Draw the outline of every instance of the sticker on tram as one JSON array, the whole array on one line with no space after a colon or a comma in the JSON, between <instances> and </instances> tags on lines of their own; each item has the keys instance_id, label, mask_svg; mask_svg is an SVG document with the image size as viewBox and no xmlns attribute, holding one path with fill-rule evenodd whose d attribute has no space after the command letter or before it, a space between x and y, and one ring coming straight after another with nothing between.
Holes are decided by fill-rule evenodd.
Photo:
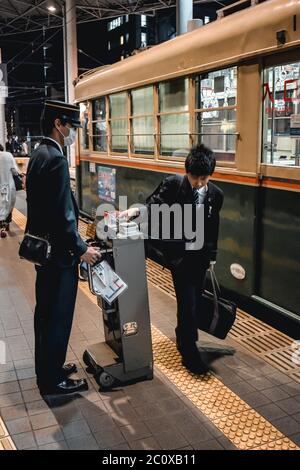
<instances>
[{"instance_id":1,"label":"sticker on tram","mask_svg":"<svg viewBox=\"0 0 300 470\"><path fill-rule=\"evenodd\" d=\"M102 166L98 166L98 195L100 199L109 202L115 202L116 194L116 169Z\"/></svg>"}]
</instances>

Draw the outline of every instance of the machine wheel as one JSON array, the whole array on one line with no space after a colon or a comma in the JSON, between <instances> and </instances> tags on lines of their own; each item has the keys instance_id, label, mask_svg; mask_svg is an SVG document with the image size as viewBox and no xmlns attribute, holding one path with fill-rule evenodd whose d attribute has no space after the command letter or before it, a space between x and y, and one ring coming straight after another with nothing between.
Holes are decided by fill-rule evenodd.
<instances>
[{"instance_id":1,"label":"machine wheel","mask_svg":"<svg viewBox=\"0 0 300 470\"><path fill-rule=\"evenodd\" d=\"M7 236L7 234L4 228L3 230L2 228L0 236L2 237L0 238L6 238Z\"/></svg>"},{"instance_id":2,"label":"machine wheel","mask_svg":"<svg viewBox=\"0 0 300 470\"><path fill-rule=\"evenodd\" d=\"M105 390L109 389L113 386L115 382L115 378L109 374L104 371L103 371L98 374L97 374L95 378L97 382L103 390Z\"/></svg>"}]
</instances>

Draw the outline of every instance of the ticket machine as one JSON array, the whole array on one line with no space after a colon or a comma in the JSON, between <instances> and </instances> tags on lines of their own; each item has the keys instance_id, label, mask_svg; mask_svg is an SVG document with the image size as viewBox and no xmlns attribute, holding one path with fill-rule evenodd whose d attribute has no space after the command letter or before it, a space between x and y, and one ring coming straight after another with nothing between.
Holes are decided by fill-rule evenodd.
<instances>
[{"instance_id":1,"label":"ticket machine","mask_svg":"<svg viewBox=\"0 0 300 470\"><path fill-rule=\"evenodd\" d=\"M144 243L143 238L128 238L128 234L121 233L116 238L98 242L101 250L101 260L92 267L81 265L81 274L88 279L90 289L93 294L97 296L97 303L102 311L105 341L90 345L84 353L83 359L88 371L92 373L102 389L108 389L114 386L140 380L153 378L153 362L149 308L145 262ZM110 292L110 283L114 284Z\"/></svg>"}]
</instances>

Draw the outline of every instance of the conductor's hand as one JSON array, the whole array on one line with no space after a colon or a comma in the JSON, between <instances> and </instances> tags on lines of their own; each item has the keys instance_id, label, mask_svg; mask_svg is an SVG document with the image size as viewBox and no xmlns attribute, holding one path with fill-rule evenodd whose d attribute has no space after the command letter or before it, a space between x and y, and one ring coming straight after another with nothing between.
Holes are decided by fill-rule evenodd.
<instances>
[{"instance_id":1,"label":"conductor's hand","mask_svg":"<svg viewBox=\"0 0 300 470\"><path fill-rule=\"evenodd\" d=\"M101 257L100 249L95 247L90 246L86 249L88 250L81 256L81 260L91 265L95 264Z\"/></svg>"}]
</instances>

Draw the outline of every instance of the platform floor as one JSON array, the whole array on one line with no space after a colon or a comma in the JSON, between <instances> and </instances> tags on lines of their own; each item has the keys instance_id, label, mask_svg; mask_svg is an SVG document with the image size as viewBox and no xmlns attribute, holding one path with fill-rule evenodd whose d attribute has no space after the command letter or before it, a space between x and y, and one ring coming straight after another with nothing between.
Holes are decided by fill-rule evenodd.
<instances>
[{"instance_id":1,"label":"platform floor","mask_svg":"<svg viewBox=\"0 0 300 470\"><path fill-rule=\"evenodd\" d=\"M165 279L163 287L157 280L156 265L149 264L149 287L155 369L155 380L142 382L103 393L90 375L86 373L81 357L87 345L103 339L101 314L85 282L80 284L68 356L68 360L77 362L79 368L78 377L87 377L90 387L88 391L71 398L54 399L46 404L36 388L33 357L34 340L33 335L34 285L35 276L33 266L17 258L18 243L22 235L26 217L24 199L22 193L19 197L10 236L0 240L0 340L5 342L7 351L6 364L0 364L0 448L33 449L195 449L297 449L300 444L300 385L297 381L300 369L295 366L284 373L282 364L270 360L271 356L256 354L249 347L245 348L240 336L232 336L223 343L236 347L236 354L218 359L213 364L216 371L203 378L189 373L181 364L174 342L174 334L176 303L171 293L172 286L165 288L169 280ZM215 339L201 333L199 339L216 343ZM240 314L238 329L244 321L249 324L249 319ZM269 339L276 336L274 330L268 329ZM252 328L260 328L259 324L254 322ZM279 335L282 341L288 341L287 337Z\"/></svg>"}]
</instances>

